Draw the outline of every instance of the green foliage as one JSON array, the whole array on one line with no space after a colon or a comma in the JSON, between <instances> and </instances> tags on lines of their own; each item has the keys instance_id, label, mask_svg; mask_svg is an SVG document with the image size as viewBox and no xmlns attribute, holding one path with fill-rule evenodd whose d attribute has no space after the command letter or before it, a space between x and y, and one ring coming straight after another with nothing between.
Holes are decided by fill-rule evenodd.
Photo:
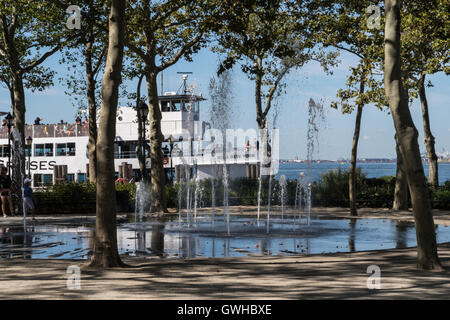
<instances>
[{"instance_id":1,"label":"green foliage","mask_svg":"<svg viewBox=\"0 0 450 320\"><path fill-rule=\"evenodd\" d=\"M36 203L37 212L42 214L45 213L95 213L96 203L96 185L88 183L70 183L66 184L58 184L47 187L41 191L35 192L32 194Z\"/></svg>"},{"instance_id":2,"label":"green foliage","mask_svg":"<svg viewBox=\"0 0 450 320\"><path fill-rule=\"evenodd\" d=\"M217 45L212 49L224 56L218 71L219 74L237 64L250 80L255 81L256 114L259 127L265 129L267 116L271 108L272 101L282 94L286 86L285 77L291 71L302 66L310 60L318 60L325 70L336 64L337 55L331 52L325 53L321 50L316 38L310 31L309 24L315 17L308 12L306 5L309 1L295 1L289 0L265 1L251 0L246 2L232 1L223 1L220 5L226 13L222 17L221 28L216 31ZM266 105L262 107L263 100Z\"/></svg>"},{"instance_id":3,"label":"green foliage","mask_svg":"<svg viewBox=\"0 0 450 320\"><path fill-rule=\"evenodd\" d=\"M54 185L33 193L38 212L54 214L63 213L95 213L96 193L96 184L90 183L70 183ZM323 174L320 180L312 184L312 206L330 206L347 207L349 199L348 194L348 181L349 171L339 169ZM389 176L374 178L367 178L358 167L356 173L358 207L382 207L391 208L392 204L395 185L395 176ZM258 185L258 179L238 178L229 181L229 205L257 205ZM134 211L136 184L116 184L117 200L119 211ZM436 190L430 187L432 206L436 209L450 209L450 181L448 181ZM211 187L212 179L203 179L197 187L192 181L191 188L192 196L194 196L196 187L201 189L202 198L198 205L200 207L210 207L212 202ZM186 187L184 183L177 183L172 186L165 185L168 207L178 208L178 188L183 188L182 206L185 207ZM295 204L296 180L287 180L287 205L293 206ZM271 205L280 205L280 186L277 180L273 178ZM215 185L216 206L223 206L223 183L216 178ZM266 176L262 181L262 190L261 205L268 205L268 190L269 180Z\"/></svg>"},{"instance_id":4,"label":"green foliage","mask_svg":"<svg viewBox=\"0 0 450 320\"><path fill-rule=\"evenodd\" d=\"M435 189L430 187L432 204L433 208L440 209L444 209L449 210L450 208L450 180L448 180L441 186L435 190Z\"/></svg>"},{"instance_id":5,"label":"green foliage","mask_svg":"<svg viewBox=\"0 0 450 320\"><path fill-rule=\"evenodd\" d=\"M405 86L409 92L409 96L413 99L417 97L421 77L427 74L432 74L443 71L448 75L450 72L449 56L450 47L448 22L450 18L450 5L448 0L433 0L428 2L418 1L408 1L403 4L402 21L402 66ZM428 87L433 86L429 82Z\"/></svg>"},{"instance_id":6,"label":"green foliage","mask_svg":"<svg viewBox=\"0 0 450 320\"><path fill-rule=\"evenodd\" d=\"M395 177L388 176L377 178L368 178L362 173L361 168L356 168L356 178L357 202L359 207L392 207L395 184ZM336 206L345 207L349 205L349 171L338 169L324 174L319 181L313 184L312 194L313 200L313 205L326 206Z\"/></svg>"},{"instance_id":7,"label":"green foliage","mask_svg":"<svg viewBox=\"0 0 450 320\"><path fill-rule=\"evenodd\" d=\"M126 183L124 184L116 184L116 191L124 191L128 192L129 198L129 202L134 204L136 192L136 184L132 183Z\"/></svg>"},{"instance_id":8,"label":"green foliage","mask_svg":"<svg viewBox=\"0 0 450 320\"><path fill-rule=\"evenodd\" d=\"M372 28L369 20L373 18L371 13L366 10L374 2L367 0L352 0L348 1L332 1L318 2L311 12L318 17L312 23L316 35L325 47L334 47L342 51L349 52L359 58L358 64L350 68L350 73L347 79L345 88L338 90L337 95L338 100L333 102L331 106L336 108L340 105L343 113L351 113L357 105L365 105L373 102L379 109L383 109L387 104L384 93L382 73L383 68L384 44L382 28Z\"/></svg>"},{"instance_id":9,"label":"green foliage","mask_svg":"<svg viewBox=\"0 0 450 320\"><path fill-rule=\"evenodd\" d=\"M68 7L63 4L53 1L29 1L9 0L0 2L0 17L3 22L0 27L0 80L6 85L11 83L12 76L11 72L19 73L23 78L25 87L33 91L37 90L41 91L48 87L53 85L54 70L40 66L45 60L65 44L70 34L65 26L66 17L65 9Z\"/></svg>"},{"instance_id":10,"label":"green foliage","mask_svg":"<svg viewBox=\"0 0 450 320\"><path fill-rule=\"evenodd\" d=\"M33 193L33 197L35 202L38 214L84 213L96 213L96 183L67 183L65 184L57 184L49 186ZM135 184L126 184L122 185L116 184L116 200L119 212L130 211L134 202L135 188Z\"/></svg>"}]
</instances>

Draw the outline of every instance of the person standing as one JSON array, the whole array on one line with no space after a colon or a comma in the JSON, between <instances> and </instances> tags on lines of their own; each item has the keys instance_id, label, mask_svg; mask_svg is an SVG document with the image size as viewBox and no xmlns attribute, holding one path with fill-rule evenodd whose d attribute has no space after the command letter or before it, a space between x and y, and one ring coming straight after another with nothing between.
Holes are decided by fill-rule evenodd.
<instances>
[{"instance_id":1,"label":"person standing","mask_svg":"<svg viewBox=\"0 0 450 320\"><path fill-rule=\"evenodd\" d=\"M24 181L24 209L27 213L28 210L31 211L32 215L32 220L35 220L35 207L32 198L32 193L31 182L32 180L28 178L27 177Z\"/></svg>"},{"instance_id":2,"label":"person standing","mask_svg":"<svg viewBox=\"0 0 450 320\"><path fill-rule=\"evenodd\" d=\"M0 173L0 195L2 203L2 209L3 217L7 217L6 210L6 204L8 201L10 211L12 216L15 216L14 211L11 195L11 186L12 182L10 178L7 173L8 171L6 167L2 167Z\"/></svg>"}]
</instances>

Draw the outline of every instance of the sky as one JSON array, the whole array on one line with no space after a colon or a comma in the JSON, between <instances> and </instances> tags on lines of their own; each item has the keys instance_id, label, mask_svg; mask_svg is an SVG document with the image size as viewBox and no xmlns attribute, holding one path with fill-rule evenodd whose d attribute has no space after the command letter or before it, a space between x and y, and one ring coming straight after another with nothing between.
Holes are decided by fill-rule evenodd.
<instances>
[{"instance_id":1,"label":"sky","mask_svg":"<svg viewBox=\"0 0 450 320\"><path fill-rule=\"evenodd\" d=\"M308 102L311 98L323 102L326 118L319 131L319 144L315 159L348 159L350 155L356 113L342 115L341 111L330 108L330 102L335 99L337 89L345 87L346 78L349 73L349 67L357 64L358 60L349 53L342 52L340 58L341 62L332 75L325 74L318 63L312 62L288 75L286 93L277 101L279 113L277 126L280 134L280 159L306 158L306 139L308 119ZM56 54L45 62L45 66L52 68L56 71L55 86L41 92L32 92L26 89L26 123L32 123L37 116L43 118L43 123L55 123L61 121L74 122L77 109L73 106L72 101L65 93L64 83L60 83L56 78L65 76L67 67L59 63L60 55ZM394 130L392 116L386 111L381 111L368 104L363 110L361 132L358 153L358 158L395 158ZM442 73L427 77L435 86L426 90L430 109L430 119L432 131L435 137L437 152L450 151L450 78ZM182 83L180 72L194 72L189 77L189 82L194 83L198 91L208 98L208 87L210 79L216 73L219 57L208 49L204 49L193 57L193 62L180 61L164 72L164 91L176 91ZM237 66L233 71L233 127L242 129L257 128L254 93L254 85ZM423 128L420 103L417 99L410 107L414 122L419 132L419 142L422 152L426 152L423 143ZM8 89L0 87L0 111L11 111ZM210 102L206 100L201 104L201 120L209 121ZM123 83L134 93L137 80ZM120 105L125 106L127 101L121 101ZM145 84L142 88L145 92Z\"/></svg>"}]
</instances>

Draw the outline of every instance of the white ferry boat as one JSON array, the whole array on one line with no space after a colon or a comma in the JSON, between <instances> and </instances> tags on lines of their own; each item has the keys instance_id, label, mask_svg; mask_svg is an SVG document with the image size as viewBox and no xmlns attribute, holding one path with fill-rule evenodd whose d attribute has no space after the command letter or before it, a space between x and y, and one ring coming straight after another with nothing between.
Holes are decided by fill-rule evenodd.
<instances>
[{"instance_id":1,"label":"white ferry boat","mask_svg":"<svg viewBox=\"0 0 450 320\"><path fill-rule=\"evenodd\" d=\"M163 144L164 162L167 182L186 177L186 167L201 180L221 173L220 167L226 162L230 178L243 177L257 177L259 173L258 168L259 157L256 137L241 131L240 138L248 139L237 145L227 146L228 150L223 156L221 143L210 124L200 119L200 105L205 99L201 95L191 94L185 91L181 93L167 92L158 98L162 114L161 128L165 139ZM86 182L89 178L87 145L88 143L88 122L69 123L25 125L25 138L32 139L31 150L29 145L25 147L26 173L31 172L33 188L55 183L57 179L61 177L61 172L57 172L57 167L64 167L63 176L64 180L70 182ZM129 107L119 107L117 112L115 148L115 159L116 179L121 178L134 181L140 180L139 162L137 158L138 142L138 122L136 109ZM8 129L5 125L0 127L0 164L8 165ZM150 168L151 164L148 156L149 144L148 121L146 126L146 168Z\"/></svg>"}]
</instances>

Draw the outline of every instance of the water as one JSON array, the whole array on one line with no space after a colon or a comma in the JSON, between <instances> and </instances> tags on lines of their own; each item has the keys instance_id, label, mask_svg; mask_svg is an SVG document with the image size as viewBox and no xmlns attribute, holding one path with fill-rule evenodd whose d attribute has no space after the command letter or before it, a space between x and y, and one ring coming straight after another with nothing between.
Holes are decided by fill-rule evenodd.
<instances>
[{"instance_id":1,"label":"water","mask_svg":"<svg viewBox=\"0 0 450 320\"><path fill-rule=\"evenodd\" d=\"M280 195L279 195L281 206L281 217L283 220L284 216L285 206L287 198L287 182L286 177L285 175L281 175L279 180L280 190Z\"/></svg>"},{"instance_id":2,"label":"water","mask_svg":"<svg viewBox=\"0 0 450 320\"><path fill-rule=\"evenodd\" d=\"M231 223L231 236L227 232L226 218L222 216L216 220L216 230L211 230L210 217L199 216L195 228L186 228L188 222L185 218L180 226L177 220L168 221L154 220L141 223L140 232L136 232L133 222L118 225L118 246L120 254L134 256L170 258L220 257L258 256L266 255L319 254L333 252L349 252L412 247L417 245L414 224L403 221L384 219L314 219L310 226L303 225L299 226L294 225L292 219L286 218L282 220L278 218L271 218L271 233L267 234L264 226L258 227L253 216L233 216ZM0 258L53 259L88 259L92 251L94 226L73 226L37 225L29 226L25 235L22 227L12 228L0 227ZM436 227L437 243L450 242L450 227L440 225Z\"/></svg>"},{"instance_id":3,"label":"water","mask_svg":"<svg viewBox=\"0 0 450 320\"><path fill-rule=\"evenodd\" d=\"M366 174L368 178L378 178L384 176L395 176L396 172L396 163L358 163L356 166L361 168L362 172ZM319 180L321 175L330 171L339 169L348 170L351 164L346 163L327 163L324 162L320 163L311 163L311 177L313 182ZM278 172L276 178L279 179L280 175L285 175L287 179L292 180L297 179L299 172L306 171L307 169L307 163L280 163ZM446 181L450 180L450 163L439 163L438 167L439 169L439 183L442 184ZM428 165L424 164L425 175L428 175Z\"/></svg>"},{"instance_id":4,"label":"water","mask_svg":"<svg viewBox=\"0 0 450 320\"><path fill-rule=\"evenodd\" d=\"M135 210L135 222L139 221L142 222L143 220L144 212L148 207L150 200L150 193L146 184L144 181L136 182ZM139 219L138 221L138 217L139 215Z\"/></svg>"}]
</instances>

